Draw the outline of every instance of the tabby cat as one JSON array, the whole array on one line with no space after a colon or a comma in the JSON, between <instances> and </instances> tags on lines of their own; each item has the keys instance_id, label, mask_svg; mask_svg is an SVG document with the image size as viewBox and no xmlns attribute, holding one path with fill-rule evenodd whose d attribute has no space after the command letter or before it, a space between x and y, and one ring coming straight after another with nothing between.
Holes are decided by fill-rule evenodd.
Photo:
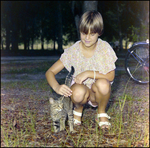
<instances>
[{"instance_id":1,"label":"tabby cat","mask_svg":"<svg viewBox=\"0 0 150 148\"><path fill-rule=\"evenodd\" d=\"M51 98L49 99L50 105L50 112L52 120L53 120L54 132L58 132L64 130L65 128L65 123L67 115L68 115L69 126L70 128L70 132L75 132L73 128L73 104L70 97L61 96L58 100ZM74 72L74 68L75 67L71 66L71 70L66 77L65 84L66 85L69 87L71 86L71 84L73 77Z\"/></svg>"}]
</instances>

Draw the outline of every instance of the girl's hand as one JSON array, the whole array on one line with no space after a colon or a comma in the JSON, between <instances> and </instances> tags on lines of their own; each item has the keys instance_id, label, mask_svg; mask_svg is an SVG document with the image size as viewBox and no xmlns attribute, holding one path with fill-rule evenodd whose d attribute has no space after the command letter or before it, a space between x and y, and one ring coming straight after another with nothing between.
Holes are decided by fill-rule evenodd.
<instances>
[{"instance_id":1,"label":"girl's hand","mask_svg":"<svg viewBox=\"0 0 150 148\"><path fill-rule=\"evenodd\" d=\"M58 94L63 95L66 97L71 96L72 95L72 91L69 87L64 84L60 85L59 85L55 88L55 92Z\"/></svg>"},{"instance_id":2,"label":"girl's hand","mask_svg":"<svg viewBox=\"0 0 150 148\"><path fill-rule=\"evenodd\" d=\"M79 74L75 77L74 81L79 84L82 84L84 80L85 81L88 77L88 72L84 71L86 72L83 72Z\"/></svg>"}]
</instances>

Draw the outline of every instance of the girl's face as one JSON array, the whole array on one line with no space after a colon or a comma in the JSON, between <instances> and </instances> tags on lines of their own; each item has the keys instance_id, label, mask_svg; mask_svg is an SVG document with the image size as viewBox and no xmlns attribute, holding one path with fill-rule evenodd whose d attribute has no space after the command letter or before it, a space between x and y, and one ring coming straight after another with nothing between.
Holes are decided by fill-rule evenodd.
<instances>
[{"instance_id":1,"label":"girl's face","mask_svg":"<svg viewBox=\"0 0 150 148\"><path fill-rule=\"evenodd\" d=\"M96 44L99 34L97 33L90 33L90 32L89 30L88 34L86 34L82 32L80 32L80 37L82 42L86 47L90 47L95 44Z\"/></svg>"}]
</instances>

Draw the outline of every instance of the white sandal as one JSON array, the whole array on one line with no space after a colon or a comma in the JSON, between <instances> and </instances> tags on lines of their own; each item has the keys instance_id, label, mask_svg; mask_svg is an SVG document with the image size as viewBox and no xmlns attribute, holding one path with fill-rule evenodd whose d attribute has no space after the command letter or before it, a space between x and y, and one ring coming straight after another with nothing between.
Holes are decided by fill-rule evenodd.
<instances>
[{"instance_id":1,"label":"white sandal","mask_svg":"<svg viewBox=\"0 0 150 148\"><path fill-rule=\"evenodd\" d=\"M109 119L112 118L105 113L99 113L101 114L97 114L97 118L101 117L105 117ZM99 122L98 124L100 127L104 125L112 126L111 125L111 123L110 123L106 121L107 122ZM98 122L97 120L96 122Z\"/></svg>"},{"instance_id":2,"label":"white sandal","mask_svg":"<svg viewBox=\"0 0 150 148\"><path fill-rule=\"evenodd\" d=\"M78 112L74 110L73 109L73 114L77 116L80 116L81 118L82 115L83 114ZM81 125L81 121L79 121L76 119L74 119L74 125Z\"/></svg>"}]
</instances>

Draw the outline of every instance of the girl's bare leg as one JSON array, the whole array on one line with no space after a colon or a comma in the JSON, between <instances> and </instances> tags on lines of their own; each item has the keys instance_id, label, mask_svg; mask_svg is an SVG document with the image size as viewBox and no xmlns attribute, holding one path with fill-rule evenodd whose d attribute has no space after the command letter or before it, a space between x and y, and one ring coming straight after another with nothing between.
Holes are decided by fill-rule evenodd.
<instances>
[{"instance_id":1,"label":"girl's bare leg","mask_svg":"<svg viewBox=\"0 0 150 148\"><path fill-rule=\"evenodd\" d=\"M80 113L82 113L83 109L83 104L87 103L87 102L89 98L89 94L90 95L88 87L84 86L86 85L80 84L75 84L71 86L72 94L71 98L73 102L75 105L75 106L74 110ZM79 116L74 115L74 118L78 120L79 121L81 121L81 117Z\"/></svg>"},{"instance_id":2,"label":"girl's bare leg","mask_svg":"<svg viewBox=\"0 0 150 148\"><path fill-rule=\"evenodd\" d=\"M93 102L91 101L98 103L98 114L103 113L105 113L105 110L110 97L111 90L111 86L109 81L105 79L98 79L92 86L92 91L94 92L95 96L95 102L94 99L90 101ZM101 117L100 120L100 121L104 122L109 120L105 117ZM109 127L104 125L102 128L109 128Z\"/></svg>"}]
</instances>

